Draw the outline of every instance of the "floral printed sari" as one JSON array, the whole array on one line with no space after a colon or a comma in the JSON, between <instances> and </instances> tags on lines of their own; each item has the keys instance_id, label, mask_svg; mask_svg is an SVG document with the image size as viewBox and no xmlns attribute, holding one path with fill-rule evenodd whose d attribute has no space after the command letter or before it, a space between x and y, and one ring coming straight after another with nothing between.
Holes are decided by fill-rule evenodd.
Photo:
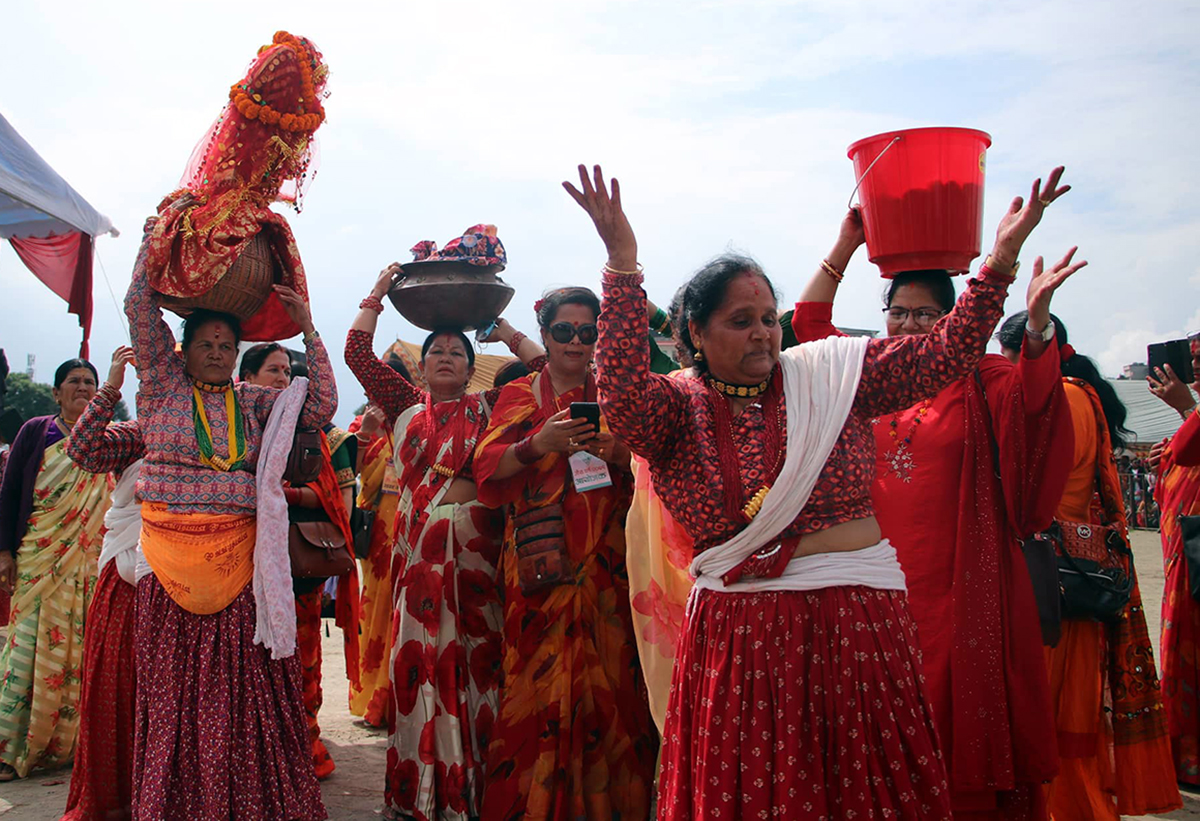
<instances>
[{"instance_id":1,"label":"floral printed sari","mask_svg":"<svg viewBox=\"0 0 1200 821\"><path fill-rule=\"evenodd\" d=\"M481 393L433 405L416 405L399 416L394 431L394 465L403 466L396 524L398 536L393 568L397 579L391 677L394 718L389 727L385 795L388 814L425 820L479 818L484 758L498 702L501 633L496 567L503 530L503 515L476 502L443 504L441 500L456 474L464 476L489 411Z\"/></svg>"},{"instance_id":2,"label":"floral printed sari","mask_svg":"<svg viewBox=\"0 0 1200 821\"><path fill-rule=\"evenodd\" d=\"M503 687L487 759L487 779L482 816L489 819L580 819L645 818L649 810L657 743L638 660L630 607L623 524L632 489L628 472L609 465L613 486L576 493L568 475L567 458L554 452L509 479L488 481L508 447L536 431L557 408L585 399L584 387L562 394L553 407L539 406L529 376L506 385L476 455L480 501L519 514L534 507L562 502L565 527L567 581L527 596L520 589L511 521L507 528L500 566L504 587Z\"/></svg>"},{"instance_id":3,"label":"floral printed sari","mask_svg":"<svg viewBox=\"0 0 1200 821\"><path fill-rule=\"evenodd\" d=\"M47 447L34 489L33 512L16 557L18 574L12 602L7 639L0 660L0 761L13 767L24 778L35 766L52 767L70 760L76 742L85 616L96 580L104 517L108 506L111 486L108 475L84 473L66 454L66 439Z\"/></svg>"}]
</instances>

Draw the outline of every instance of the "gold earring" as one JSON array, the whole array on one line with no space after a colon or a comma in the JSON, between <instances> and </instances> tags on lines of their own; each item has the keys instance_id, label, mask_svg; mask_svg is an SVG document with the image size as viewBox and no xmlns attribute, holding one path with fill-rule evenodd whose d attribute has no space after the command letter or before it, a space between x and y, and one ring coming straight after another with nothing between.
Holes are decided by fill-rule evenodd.
<instances>
[{"instance_id":1,"label":"gold earring","mask_svg":"<svg viewBox=\"0 0 1200 821\"><path fill-rule=\"evenodd\" d=\"M702 350L697 350L693 358L695 362L700 362L704 361L704 356Z\"/></svg>"}]
</instances>

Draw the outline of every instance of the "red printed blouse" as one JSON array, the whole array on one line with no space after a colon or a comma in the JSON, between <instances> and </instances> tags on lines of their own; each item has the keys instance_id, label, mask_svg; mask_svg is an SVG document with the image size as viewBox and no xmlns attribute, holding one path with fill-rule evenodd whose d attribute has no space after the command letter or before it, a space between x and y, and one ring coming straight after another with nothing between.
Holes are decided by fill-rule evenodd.
<instances>
[{"instance_id":1,"label":"red printed blouse","mask_svg":"<svg viewBox=\"0 0 1200 821\"><path fill-rule=\"evenodd\" d=\"M613 432L650 463L656 489L668 510L694 536L697 553L728 540L749 523L743 515L734 520L726 512L718 456L716 403L727 401L699 377L671 379L651 372L645 337L645 298L640 275L605 275L596 356L601 405ZM807 503L781 538L799 536L872 515L871 489L874 477L875 457L871 418L902 409L934 394L973 369L983 357L991 331L1001 317L1009 280L984 267L980 276L971 281L955 307L927 335L872 340L869 344L853 409ZM761 404L752 404L730 425L744 492L749 499L769 478L778 455L765 453L765 421ZM772 569L772 575L782 571L785 562Z\"/></svg>"}]
</instances>

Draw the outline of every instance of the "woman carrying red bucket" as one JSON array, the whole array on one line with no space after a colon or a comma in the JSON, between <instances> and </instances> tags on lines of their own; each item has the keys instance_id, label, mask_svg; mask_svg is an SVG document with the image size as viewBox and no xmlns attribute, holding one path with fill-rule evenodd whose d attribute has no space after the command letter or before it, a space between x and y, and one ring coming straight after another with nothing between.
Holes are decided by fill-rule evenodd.
<instances>
[{"instance_id":1,"label":"woman carrying red bucket","mask_svg":"<svg viewBox=\"0 0 1200 821\"><path fill-rule=\"evenodd\" d=\"M882 531L897 551L906 579L909 606L917 624L925 683L947 766L954 819L1023 821L1048 818L1043 784L1054 777L1059 767L1048 682L1032 585L1016 539L1048 527L1062 493L1072 457L1072 428L1061 385L1060 362L1048 307L1055 289L1085 263L1071 264L1072 252L1044 272L1039 258L1027 296L1031 323L1022 358L1016 366L999 356L986 356L976 370L914 407L875 420L876 457L871 497ZM955 150L924 157L910 155L932 128L860 141L880 149L866 151L866 163L878 160L863 181L863 216L847 214L836 246L804 291L792 321L800 343L836 333L831 321L832 302L843 270L865 235L882 241L868 245L872 258L891 279L885 310L888 337L932 333L955 302L950 272L964 269L979 251L979 202L968 208L965 197L982 198L982 155L989 140L979 132L967 132ZM1006 238L1015 222L1037 225L1046 207L1069 189L1059 187L1060 167L1044 187L1035 182L1028 202L1016 199L998 230L996 247L984 265L994 275L1016 274L1017 254ZM895 167L909 169L907 181L893 185ZM937 219L957 224L938 233ZM916 181L917 167L926 169L926 180ZM914 192L893 194L911 182ZM920 250L921 236L933 250Z\"/></svg>"}]
</instances>

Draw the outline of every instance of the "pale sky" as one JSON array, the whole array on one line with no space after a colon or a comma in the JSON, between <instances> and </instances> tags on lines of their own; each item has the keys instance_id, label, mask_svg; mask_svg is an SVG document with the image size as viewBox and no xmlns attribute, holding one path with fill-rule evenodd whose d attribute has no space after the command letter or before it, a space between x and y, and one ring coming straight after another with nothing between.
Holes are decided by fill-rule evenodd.
<instances>
[{"instance_id":1,"label":"pale sky","mask_svg":"<svg viewBox=\"0 0 1200 821\"><path fill-rule=\"evenodd\" d=\"M363 393L341 361L345 331L379 271L422 238L444 243L474 223L494 222L510 256L504 278L518 290L506 316L528 334L535 328L531 304L548 286L598 283L604 250L586 217L559 187L579 162L598 163L621 180L651 298L665 305L678 285L710 257L732 248L759 258L789 306L833 241L855 178L845 148L860 137L898 128L957 124L990 132L983 253L1009 200L1059 163L1074 190L1052 207L1026 247L1021 278L1012 288L1007 311L1021 310L1034 255L1057 256L1076 243L1091 265L1063 288L1052 307L1068 326L1072 343L1114 377L1127 362L1144 360L1146 343L1200 330L1200 209L1196 204L1199 63L1194 50L1200 7L1196 2L962 2L723 2L286 2L134 3L10 3L0 18L1 113L67 181L123 232L97 241L99 258L119 302L123 298L145 218L177 183L188 158L258 48L279 28L314 39L330 64L328 119L320 131L321 163L301 214L288 213L308 274L315 321L336 364L343 425ZM36 281L6 244L0 250L0 343L17 371L34 352L40 382L77 351L79 329L61 301ZM862 249L848 269L833 315L839 324L881 329L881 280ZM124 331L98 263L91 354L102 374ZM376 337L379 351L398 334L415 342L424 337L388 306Z\"/></svg>"}]
</instances>

